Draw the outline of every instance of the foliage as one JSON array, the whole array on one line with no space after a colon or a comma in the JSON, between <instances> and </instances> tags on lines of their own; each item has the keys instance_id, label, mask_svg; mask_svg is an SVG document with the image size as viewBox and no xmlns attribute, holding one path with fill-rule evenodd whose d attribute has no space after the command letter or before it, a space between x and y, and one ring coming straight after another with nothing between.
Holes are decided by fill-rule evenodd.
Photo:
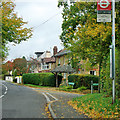
<instances>
[{"instance_id":1,"label":"foliage","mask_svg":"<svg viewBox=\"0 0 120 120\"><path fill-rule=\"evenodd\" d=\"M8 61L4 64L2 64L2 73L5 74L8 72L12 71L14 66L13 62L9 61Z\"/></svg>"},{"instance_id":2,"label":"foliage","mask_svg":"<svg viewBox=\"0 0 120 120\"><path fill-rule=\"evenodd\" d=\"M29 39L32 35L32 28L27 28L23 26L27 24L27 22L25 22L24 23L23 18L17 16L17 13L15 13L14 8L15 8L15 4L12 2L2 2L0 6L0 8L2 12L2 33L1 32L0 34L2 34L2 44L1 43L2 52L1 50L2 54L1 57L3 57L3 60L7 55L8 51L8 47L7 46L9 42L16 44L18 44Z\"/></svg>"},{"instance_id":3,"label":"foliage","mask_svg":"<svg viewBox=\"0 0 120 120\"><path fill-rule=\"evenodd\" d=\"M109 54L109 45L111 45L112 41L112 24L110 23L99 23L96 21L97 17L97 9L96 11L97 3L95 2L79 2L73 3L69 5L66 3L59 2L58 7L63 6L63 11L62 15L63 19L62 28L62 32L60 36L61 41L62 41L64 46L69 50L71 50L72 53L70 54L74 57L74 61L78 61L82 60L81 59L87 60L88 59L93 66L97 64L99 65L99 75L100 77L101 69L101 68L106 66L107 58ZM116 21L115 28L116 36L116 40L115 44L117 49L119 49L120 47L120 30L119 32L120 24L120 16L119 18L120 13L119 9L120 5L120 2L116 2ZM77 69L79 67L78 64L73 64L73 68L75 65ZM72 55L79 56L79 60L78 59L78 58ZM106 64L103 66L101 65Z\"/></svg>"},{"instance_id":4,"label":"foliage","mask_svg":"<svg viewBox=\"0 0 120 120\"><path fill-rule=\"evenodd\" d=\"M17 83L17 78L16 80L14 77L13 82Z\"/></svg>"},{"instance_id":5,"label":"foliage","mask_svg":"<svg viewBox=\"0 0 120 120\"><path fill-rule=\"evenodd\" d=\"M84 113L86 115L90 118L100 118L98 119L103 118L118 118L118 115L120 118L119 114L119 110L120 104L118 99L117 99L115 104L111 104L112 102L112 97L105 97L101 94L89 94L79 97L73 99L73 101L70 101L69 104L72 105L74 109L77 109L80 113Z\"/></svg>"},{"instance_id":6,"label":"foliage","mask_svg":"<svg viewBox=\"0 0 120 120\"><path fill-rule=\"evenodd\" d=\"M61 87L60 85L59 90L70 92L73 90L73 86L69 85L68 86L64 85L62 86Z\"/></svg>"},{"instance_id":7,"label":"foliage","mask_svg":"<svg viewBox=\"0 0 120 120\"><path fill-rule=\"evenodd\" d=\"M105 67L103 63L103 67L101 71L101 84L102 88L101 89L104 94L105 91L105 94L113 96L112 95L112 79L110 79L110 56L108 56L107 63L106 62ZM115 77L117 78L115 79L116 85L116 96L120 98L120 94L119 90L120 86L120 50L118 49L116 49L116 56L115 57L116 61L115 62L116 64L115 69L116 67L115 72L116 70L115 74L116 73Z\"/></svg>"},{"instance_id":8,"label":"foliage","mask_svg":"<svg viewBox=\"0 0 120 120\"><path fill-rule=\"evenodd\" d=\"M88 88L90 88L91 84L91 80L93 80L93 83L98 83L99 77L94 75L90 75L76 74L70 74L68 77L68 81L70 82L74 82L75 83L74 88L76 88L84 86Z\"/></svg>"},{"instance_id":9,"label":"foliage","mask_svg":"<svg viewBox=\"0 0 120 120\"><path fill-rule=\"evenodd\" d=\"M25 73L26 73L27 67L27 63L26 59L22 58L17 58L13 61L14 67L14 72L17 71L17 75L19 75Z\"/></svg>"},{"instance_id":10,"label":"foliage","mask_svg":"<svg viewBox=\"0 0 120 120\"><path fill-rule=\"evenodd\" d=\"M87 89L87 87L83 86L80 87L76 89L79 91L82 91Z\"/></svg>"},{"instance_id":11,"label":"foliage","mask_svg":"<svg viewBox=\"0 0 120 120\"><path fill-rule=\"evenodd\" d=\"M97 64L103 61L105 56L109 53L109 45L111 45L112 39L111 40L112 27L111 23L98 23L96 19L97 19L97 12L96 7L97 9L97 3L95 2L76 2L76 3L69 5L67 3L61 4L63 3L59 3L59 6L63 5L64 6L62 15L63 19L62 28L62 32L60 36L60 38L66 48L70 49L74 54L79 54L79 55L82 59L85 58L89 58L90 62L93 64ZM116 22L116 45L117 47L119 44L119 36L118 38L119 30L119 16L115 19L117 19L118 23ZM119 9L117 4L116 2L117 8L117 15L119 15Z\"/></svg>"},{"instance_id":12,"label":"foliage","mask_svg":"<svg viewBox=\"0 0 120 120\"><path fill-rule=\"evenodd\" d=\"M51 73L26 73L28 74L23 74L23 83L26 84L40 85L43 86L52 86L52 87L56 86L56 81L55 76ZM59 85L61 82L62 78L63 77L59 75L58 78Z\"/></svg>"}]
</instances>

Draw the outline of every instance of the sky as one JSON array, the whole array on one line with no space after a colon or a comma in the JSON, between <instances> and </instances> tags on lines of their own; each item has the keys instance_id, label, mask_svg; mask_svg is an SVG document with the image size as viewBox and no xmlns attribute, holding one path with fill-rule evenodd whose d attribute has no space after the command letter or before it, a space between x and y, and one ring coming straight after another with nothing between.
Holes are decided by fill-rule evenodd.
<instances>
[{"instance_id":1,"label":"sky","mask_svg":"<svg viewBox=\"0 0 120 120\"><path fill-rule=\"evenodd\" d=\"M36 57L35 52L39 52L50 51L53 53L53 47L56 46L58 47L58 50L63 49L63 45L61 43L61 39L60 41L59 37L62 31L61 27L62 23L62 17L61 12L62 14L62 8L58 8L57 6L58 2L57 0L25 0L27 1L21 0L15 0L15 2L16 6L14 11L17 12L18 17L22 17L25 22L27 21L29 23L24 27L33 27L33 36L27 41L23 41L22 43L18 44L15 47L12 42L9 45L10 50L9 51L9 55L7 58L7 60L11 60L25 56L28 58L30 57L28 56L33 56L34 58Z\"/></svg>"}]
</instances>

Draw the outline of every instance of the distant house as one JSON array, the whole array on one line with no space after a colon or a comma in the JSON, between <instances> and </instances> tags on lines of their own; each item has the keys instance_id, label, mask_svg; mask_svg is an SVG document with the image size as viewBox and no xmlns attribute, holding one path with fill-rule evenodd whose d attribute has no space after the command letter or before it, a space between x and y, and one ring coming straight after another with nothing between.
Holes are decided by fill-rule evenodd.
<instances>
[{"instance_id":1,"label":"distant house","mask_svg":"<svg viewBox=\"0 0 120 120\"><path fill-rule=\"evenodd\" d=\"M55 57L53 57L50 51L47 51L43 52L35 52L35 53L37 56L37 58L33 61L37 61L38 65L34 68L33 72L35 73L46 72L50 72L54 67L55 69ZM34 67L35 65L36 64L31 65Z\"/></svg>"},{"instance_id":2,"label":"distant house","mask_svg":"<svg viewBox=\"0 0 120 120\"><path fill-rule=\"evenodd\" d=\"M81 68L80 67L78 73L81 74L90 74L99 76L99 66L97 64L96 67L91 67L86 64L89 62L88 58L85 62L85 60L81 60L79 64L85 67Z\"/></svg>"},{"instance_id":3,"label":"distant house","mask_svg":"<svg viewBox=\"0 0 120 120\"><path fill-rule=\"evenodd\" d=\"M42 72L50 72L55 66L55 58L53 57L49 57L51 58L43 58L41 64L41 68Z\"/></svg>"}]
</instances>

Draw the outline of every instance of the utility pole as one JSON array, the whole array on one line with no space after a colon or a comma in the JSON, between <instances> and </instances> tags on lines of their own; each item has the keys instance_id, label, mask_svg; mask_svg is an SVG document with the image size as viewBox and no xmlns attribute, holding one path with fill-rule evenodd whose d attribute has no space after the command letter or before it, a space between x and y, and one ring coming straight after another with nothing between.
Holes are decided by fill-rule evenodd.
<instances>
[{"instance_id":1,"label":"utility pole","mask_svg":"<svg viewBox=\"0 0 120 120\"><path fill-rule=\"evenodd\" d=\"M112 0L112 76L113 80L112 78L113 84L113 97L112 101L114 104L115 100L115 0Z\"/></svg>"}]
</instances>

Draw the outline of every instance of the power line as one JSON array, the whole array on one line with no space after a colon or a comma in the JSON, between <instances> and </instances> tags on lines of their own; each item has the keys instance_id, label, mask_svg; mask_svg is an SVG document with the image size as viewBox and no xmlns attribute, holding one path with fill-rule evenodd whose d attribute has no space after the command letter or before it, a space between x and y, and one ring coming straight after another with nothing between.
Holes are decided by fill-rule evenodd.
<instances>
[{"instance_id":1,"label":"power line","mask_svg":"<svg viewBox=\"0 0 120 120\"><path fill-rule=\"evenodd\" d=\"M50 20L56 16L61 13L61 11L56 14L52 16L48 19L39 25L35 27L34 28L33 26L34 30L38 28L42 25L46 23Z\"/></svg>"}]
</instances>

